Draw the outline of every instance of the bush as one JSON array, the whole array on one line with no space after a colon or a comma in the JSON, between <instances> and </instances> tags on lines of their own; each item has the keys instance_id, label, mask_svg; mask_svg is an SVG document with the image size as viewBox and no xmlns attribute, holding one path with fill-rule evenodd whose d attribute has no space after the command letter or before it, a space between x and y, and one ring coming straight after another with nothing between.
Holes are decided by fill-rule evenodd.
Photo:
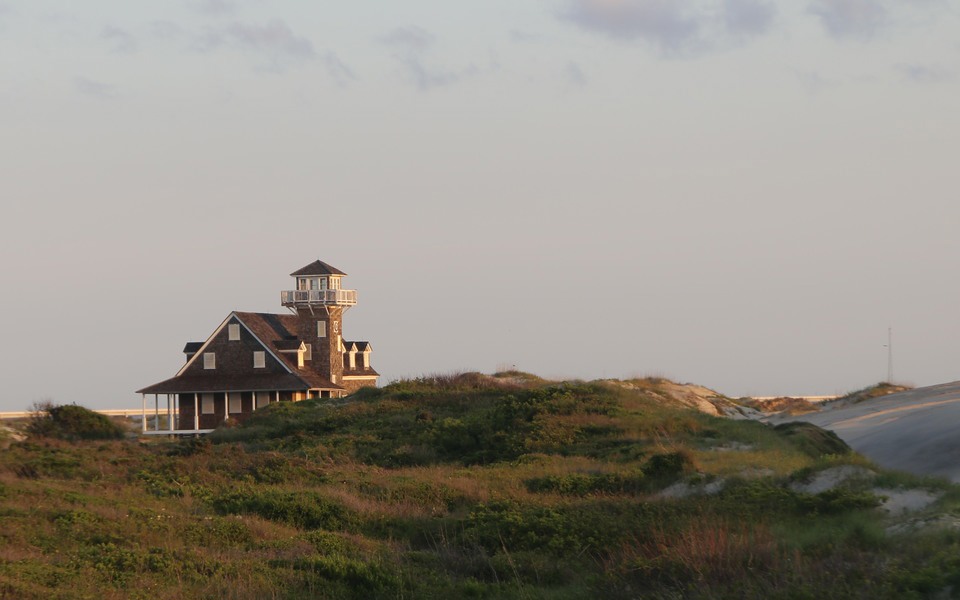
<instances>
[{"instance_id":1,"label":"bush","mask_svg":"<svg viewBox=\"0 0 960 600\"><path fill-rule=\"evenodd\" d=\"M56 438L72 441L81 440L93 440L120 439L124 437L124 432L122 428L105 416L77 405L57 405L48 402L35 405L35 411L28 425L28 432L34 436Z\"/></svg>"},{"instance_id":2,"label":"bush","mask_svg":"<svg viewBox=\"0 0 960 600\"><path fill-rule=\"evenodd\" d=\"M816 458L827 455L840 455L852 453L852 449L840 438L834 432L823 429L810 423L802 422L789 422L775 426L774 430L789 441L798 449L809 456Z\"/></svg>"},{"instance_id":3,"label":"bush","mask_svg":"<svg viewBox=\"0 0 960 600\"><path fill-rule=\"evenodd\" d=\"M313 492L292 492L274 489L240 488L220 495L211 500L212 507L220 514L254 514L269 520L277 521L305 529L315 529L338 530L351 524L356 520L354 515L343 506L326 499Z\"/></svg>"}]
</instances>

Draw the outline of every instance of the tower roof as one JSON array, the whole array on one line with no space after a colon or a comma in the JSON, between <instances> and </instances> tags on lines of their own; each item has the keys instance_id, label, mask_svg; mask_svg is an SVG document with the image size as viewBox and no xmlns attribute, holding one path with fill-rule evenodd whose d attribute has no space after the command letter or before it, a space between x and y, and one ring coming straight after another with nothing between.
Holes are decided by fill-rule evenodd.
<instances>
[{"instance_id":1,"label":"tower roof","mask_svg":"<svg viewBox=\"0 0 960 600\"><path fill-rule=\"evenodd\" d=\"M319 260L317 260L312 263L290 274L292 277L300 276L323 275L348 275L332 266Z\"/></svg>"}]
</instances>

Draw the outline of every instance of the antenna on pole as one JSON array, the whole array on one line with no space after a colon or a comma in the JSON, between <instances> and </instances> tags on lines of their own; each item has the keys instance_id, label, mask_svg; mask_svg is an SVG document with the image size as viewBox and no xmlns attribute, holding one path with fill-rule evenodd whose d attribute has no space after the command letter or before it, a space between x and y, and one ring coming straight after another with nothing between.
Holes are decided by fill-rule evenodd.
<instances>
[{"instance_id":1,"label":"antenna on pole","mask_svg":"<svg viewBox=\"0 0 960 600\"><path fill-rule=\"evenodd\" d=\"M893 383L893 362L892 339L892 327L888 327L888 342L885 346L888 350L888 355L887 376L886 383Z\"/></svg>"}]
</instances>

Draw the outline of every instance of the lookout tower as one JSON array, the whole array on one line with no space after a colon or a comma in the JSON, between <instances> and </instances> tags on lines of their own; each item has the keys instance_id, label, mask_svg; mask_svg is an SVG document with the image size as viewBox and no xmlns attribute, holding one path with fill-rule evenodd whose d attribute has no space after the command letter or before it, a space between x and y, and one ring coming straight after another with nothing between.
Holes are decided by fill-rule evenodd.
<instances>
[{"instance_id":1,"label":"lookout tower","mask_svg":"<svg viewBox=\"0 0 960 600\"><path fill-rule=\"evenodd\" d=\"M324 262L318 260L290 274L296 280L296 289L281 292L281 303L298 316L297 336L309 351L304 356L304 368L310 369L338 386L343 384L345 346L342 339L342 320L344 312L357 303L357 291L342 289L341 280L347 274Z\"/></svg>"}]
</instances>

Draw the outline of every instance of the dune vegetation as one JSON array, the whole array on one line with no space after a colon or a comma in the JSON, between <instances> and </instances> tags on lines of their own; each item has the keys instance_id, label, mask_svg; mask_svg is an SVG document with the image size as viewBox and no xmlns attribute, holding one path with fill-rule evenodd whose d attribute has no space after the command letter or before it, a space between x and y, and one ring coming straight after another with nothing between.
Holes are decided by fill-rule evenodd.
<instances>
[{"instance_id":1,"label":"dune vegetation","mask_svg":"<svg viewBox=\"0 0 960 600\"><path fill-rule=\"evenodd\" d=\"M752 420L717 417L672 402L658 388L670 382L551 382L519 372L489 376L472 373L405 380L345 398L270 405L242 425L228 423L207 437L196 439L89 439L74 429L69 436L38 428L0 452L0 598L232 598L236 599L373 598L923 598L960 588L960 489L943 481L884 472L853 452L836 436L806 423L774 427ZM889 498L908 491L926 494L928 506L892 512Z\"/></svg>"}]
</instances>

